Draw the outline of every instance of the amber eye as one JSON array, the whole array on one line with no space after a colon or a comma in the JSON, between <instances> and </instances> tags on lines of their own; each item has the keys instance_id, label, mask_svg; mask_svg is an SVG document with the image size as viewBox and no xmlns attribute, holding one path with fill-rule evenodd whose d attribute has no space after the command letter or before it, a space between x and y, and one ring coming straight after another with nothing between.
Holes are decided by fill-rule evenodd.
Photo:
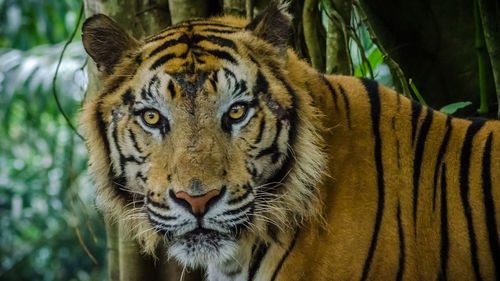
<instances>
[{"instance_id":1,"label":"amber eye","mask_svg":"<svg viewBox=\"0 0 500 281\"><path fill-rule=\"evenodd\" d=\"M246 115L247 109L247 105L240 103L238 104L236 104L232 105L228 112L228 116L233 120L237 120L241 119Z\"/></svg>"},{"instance_id":2,"label":"amber eye","mask_svg":"<svg viewBox=\"0 0 500 281\"><path fill-rule=\"evenodd\" d=\"M142 118L147 125L149 125L153 126L158 124L160 120L160 115L158 111L151 109L147 109L149 110L145 110L142 114Z\"/></svg>"}]
</instances>

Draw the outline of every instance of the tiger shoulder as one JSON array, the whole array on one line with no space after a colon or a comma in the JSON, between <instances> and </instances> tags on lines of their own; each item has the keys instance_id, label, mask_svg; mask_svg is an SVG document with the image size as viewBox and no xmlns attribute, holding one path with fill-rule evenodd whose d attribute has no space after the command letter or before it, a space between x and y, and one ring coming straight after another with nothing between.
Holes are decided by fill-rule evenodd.
<instances>
[{"instance_id":1,"label":"tiger shoulder","mask_svg":"<svg viewBox=\"0 0 500 281\"><path fill-rule=\"evenodd\" d=\"M145 40L133 39L109 17L102 15L91 16L83 25L83 43L88 53L97 64L104 87L100 93L85 103L81 119L89 153L89 161L101 205L117 219L130 226L129 235L136 238L144 251L152 253L160 242L168 244L168 253L184 266L206 268L208 280L496 280L500 277L500 253L497 220L500 209L500 127L499 121L471 120L454 118L416 103L371 80L352 77L322 75L286 47L292 20L285 7L274 1L269 8L250 23L233 17L190 20L173 26Z\"/></svg>"}]
</instances>

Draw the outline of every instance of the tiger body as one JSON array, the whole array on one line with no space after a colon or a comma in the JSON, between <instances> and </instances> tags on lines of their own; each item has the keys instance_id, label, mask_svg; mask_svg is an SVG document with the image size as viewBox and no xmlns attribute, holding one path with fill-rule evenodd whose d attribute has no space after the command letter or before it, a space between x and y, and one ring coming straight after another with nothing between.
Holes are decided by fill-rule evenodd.
<instances>
[{"instance_id":1,"label":"tiger body","mask_svg":"<svg viewBox=\"0 0 500 281\"><path fill-rule=\"evenodd\" d=\"M329 85L324 86L324 81L308 82L310 88L315 89L314 99L324 113L325 127L324 136L328 149L330 178L320 185L327 226L325 230L318 227L301 228L295 244L282 270L288 274L282 280L497 280L500 259L496 218L500 210L497 202L500 188L499 165L500 145L497 141L500 131L498 121L473 121L450 117L409 100L380 85L350 77L327 76Z\"/></svg>"},{"instance_id":2,"label":"tiger body","mask_svg":"<svg viewBox=\"0 0 500 281\"><path fill-rule=\"evenodd\" d=\"M474 121L455 118L422 106L373 81L351 77L321 75L285 47L290 18L277 5L249 24L239 18L225 17L181 23L141 42L131 38L103 16L91 18L83 27L84 45L100 69L104 85L100 94L86 103L82 115L92 171L103 206L116 218L130 224L130 234L140 242L145 252L152 253L161 241L169 243L169 254L185 265L206 267L208 280L492 280L500 278L500 258L496 217L499 212L500 188L500 123L496 121ZM213 191L215 195L201 209L202 217L194 206L194 201ZM227 119L231 111L238 112L242 107L246 110L240 119Z\"/></svg>"}]
</instances>

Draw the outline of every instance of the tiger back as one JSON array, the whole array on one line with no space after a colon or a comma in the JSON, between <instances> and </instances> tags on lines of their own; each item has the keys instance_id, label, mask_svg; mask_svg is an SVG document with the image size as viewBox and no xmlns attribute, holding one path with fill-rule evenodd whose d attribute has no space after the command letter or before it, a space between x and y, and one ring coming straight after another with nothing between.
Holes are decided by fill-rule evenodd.
<instances>
[{"instance_id":1,"label":"tiger back","mask_svg":"<svg viewBox=\"0 0 500 281\"><path fill-rule=\"evenodd\" d=\"M250 23L238 18L224 17L183 22L142 41L132 38L107 16L99 15L89 18L83 26L83 44L97 65L104 84L103 90L84 105L82 123L90 155L90 164L102 206L118 220L130 225L130 236L135 237L145 252L152 253L162 240L169 245L169 254L186 266L206 268L208 280L494 280L500 278L500 254L496 219L500 202L500 125L499 121L469 120L454 118L420 105L371 80L342 76L327 76L317 72L287 47L291 19L284 6L274 2L265 12Z\"/></svg>"}]
</instances>

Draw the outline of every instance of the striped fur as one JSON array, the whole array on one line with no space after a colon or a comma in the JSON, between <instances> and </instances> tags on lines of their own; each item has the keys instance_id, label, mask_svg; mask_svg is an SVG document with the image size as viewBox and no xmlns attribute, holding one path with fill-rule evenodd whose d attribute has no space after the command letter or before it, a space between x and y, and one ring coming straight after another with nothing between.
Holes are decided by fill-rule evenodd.
<instances>
[{"instance_id":1,"label":"striped fur","mask_svg":"<svg viewBox=\"0 0 500 281\"><path fill-rule=\"evenodd\" d=\"M100 203L110 214L130 225L130 235L136 237L146 252L152 253L162 239L170 244L169 253L185 265L206 267L209 280L492 280L500 279L500 254L497 218L500 208L500 133L500 122L453 118L409 100L371 80L319 74L289 50L283 53L283 38L278 38L290 20L280 7L272 7L248 26L243 20L227 17L186 21L140 42L119 31L115 50L99 49L93 35L118 28L114 26L104 30L97 17L84 23L84 45L100 67L104 88L100 94L86 103L81 117L90 154L90 166L97 184ZM194 218L174 195L178 190L200 195L212 189L218 189L222 194L201 220ZM226 113L230 105L242 101L250 108L243 121L236 124L228 121ZM161 126L152 129L141 121L140 114L146 108L156 108L163 117ZM104 19L105 26L115 24Z\"/></svg>"}]
</instances>

